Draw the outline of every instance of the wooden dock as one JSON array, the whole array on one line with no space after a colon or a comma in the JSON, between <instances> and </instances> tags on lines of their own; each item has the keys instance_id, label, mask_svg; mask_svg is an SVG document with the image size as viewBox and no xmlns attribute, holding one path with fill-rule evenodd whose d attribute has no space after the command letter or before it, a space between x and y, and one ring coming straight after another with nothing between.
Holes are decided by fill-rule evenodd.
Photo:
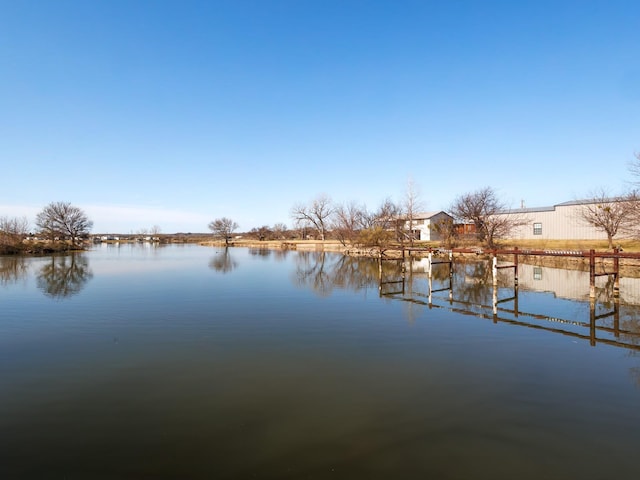
<instances>
[{"instance_id":1,"label":"wooden dock","mask_svg":"<svg viewBox=\"0 0 640 480\"><path fill-rule=\"evenodd\" d=\"M626 259L640 260L640 253L614 252L537 250L521 249L457 249L445 250L413 247L400 250L389 256L379 255L379 295L426 306L430 309L437 308L491 320L495 323L505 323L565 335L575 339L588 340L592 347L598 343L640 351L640 335L636 330L621 327L619 295L620 263ZM524 255L539 256L572 257L588 259L590 284L589 299L589 320L565 319L540 313L523 311L519 308L517 275L519 258ZM454 297L454 273L455 253L483 255L492 262L493 285L490 302L471 302ZM604 275L614 275L613 301L604 312L597 310L595 279ZM424 291L414 290L411 269L406 268L406 262L414 257L427 258L428 289ZM501 269L513 269L514 275L513 290L507 298L498 298L497 272ZM433 288L431 266L449 264L449 278L442 277L440 288ZM396 261L399 266L392 275L384 274L383 260ZM596 262L611 258L608 270L601 266L604 271L596 273ZM497 256L512 256L512 262L498 264ZM433 293L448 291L448 297L437 299ZM611 317L612 325L602 325L599 321Z\"/></svg>"},{"instance_id":2,"label":"wooden dock","mask_svg":"<svg viewBox=\"0 0 640 480\"><path fill-rule=\"evenodd\" d=\"M389 251L404 259L408 256L420 256L429 258L429 272L434 264L449 263L451 269L455 254L468 254L489 256L492 260L493 279L496 283L498 270L505 269L512 269L514 273L514 283L517 289L518 279L518 263L521 256L559 257L589 259L590 297L594 299L596 290L596 277L612 275L615 282L613 282L614 296L619 296L620 273L621 261L627 259L640 260L640 253L630 253L615 249L611 251L577 250L521 249L517 247L506 249L458 248L449 249L417 247L394 247L380 250L380 259L386 256ZM498 263L498 257L511 256L512 263ZM448 260L434 259L434 255L438 258L443 255L448 256ZM599 261L601 265L600 271L596 268ZM605 260L611 260L609 265L605 265Z\"/></svg>"}]
</instances>

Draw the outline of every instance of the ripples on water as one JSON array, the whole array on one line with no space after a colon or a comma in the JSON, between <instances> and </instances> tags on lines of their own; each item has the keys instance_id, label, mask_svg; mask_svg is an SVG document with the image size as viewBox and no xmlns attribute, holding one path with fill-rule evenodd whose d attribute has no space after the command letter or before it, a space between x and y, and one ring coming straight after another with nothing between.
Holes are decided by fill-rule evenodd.
<instances>
[{"instance_id":1,"label":"ripples on water","mask_svg":"<svg viewBox=\"0 0 640 480\"><path fill-rule=\"evenodd\" d=\"M588 282L566 271L522 269L518 296L507 273L501 278L495 297L485 264L456 264L451 281L446 264L435 268L430 284L419 262L404 272L392 262L382 266L383 285L377 261L326 254L234 249L226 251L194 246L153 248L124 244L61 258L0 258L0 474L5 478L503 478L636 478L640 473L636 455L640 444L639 329L637 286L623 283L621 303L614 302L603 285L593 309L588 300Z\"/></svg>"}]
</instances>

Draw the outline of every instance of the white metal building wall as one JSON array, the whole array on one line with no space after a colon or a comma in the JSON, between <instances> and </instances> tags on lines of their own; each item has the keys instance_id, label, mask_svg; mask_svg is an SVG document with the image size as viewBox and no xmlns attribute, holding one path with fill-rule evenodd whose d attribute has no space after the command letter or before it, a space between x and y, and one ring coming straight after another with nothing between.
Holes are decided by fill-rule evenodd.
<instances>
[{"instance_id":1,"label":"white metal building wall","mask_svg":"<svg viewBox=\"0 0 640 480\"><path fill-rule=\"evenodd\" d=\"M557 205L549 208L516 210L511 212L500 214L523 220L524 224L514 229L510 237L514 239L567 240L606 240L606 233L581 220L579 213L583 205ZM542 228L541 234L534 234L534 223L540 223Z\"/></svg>"}]
</instances>

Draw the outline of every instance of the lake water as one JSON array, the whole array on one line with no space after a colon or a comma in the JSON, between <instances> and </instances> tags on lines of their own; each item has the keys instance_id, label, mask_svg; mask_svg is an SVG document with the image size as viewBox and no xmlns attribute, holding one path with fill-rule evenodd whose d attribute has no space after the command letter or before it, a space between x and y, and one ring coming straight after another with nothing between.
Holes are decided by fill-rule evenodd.
<instances>
[{"instance_id":1,"label":"lake water","mask_svg":"<svg viewBox=\"0 0 640 480\"><path fill-rule=\"evenodd\" d=\"M495 290L486 263L455 264L452 277L446 264L435 266L430 281L419 262L402 271L398 264L332 254L212 248L195 246L103 245L83 254L63 257L0 258L0 478L111 479L337 478L342 479L582 479L640 478L640 338L640 316L634 283L622 283L619 304L600 288L596 304L590 304L588 282L578 273L522 265L518 291L505 269Z\"/></svg>"}]
</instances>

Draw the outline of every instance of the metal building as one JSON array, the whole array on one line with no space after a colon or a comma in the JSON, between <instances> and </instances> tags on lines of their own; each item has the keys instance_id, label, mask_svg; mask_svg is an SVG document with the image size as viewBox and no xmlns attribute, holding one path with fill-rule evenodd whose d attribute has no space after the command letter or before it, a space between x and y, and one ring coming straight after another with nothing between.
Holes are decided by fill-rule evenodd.
<instances>
[{"instance_id":1,"label":"metal building","mask_svg":"<svg viewBox=\"0 0 640 480\"><path fill-rule=\"evenodd\" d=\"M538 240L606 240L607 236L605 232L586 222L581 216L581 212L587 205L596 205L602 202L584 200L565 202L549 207L513 209L499 214L513 216L514 220L521 225L514 228L509 236L513 239ZM624 232L619 231L616 238L625 238Z\"/></svg>"}]
</instances>

